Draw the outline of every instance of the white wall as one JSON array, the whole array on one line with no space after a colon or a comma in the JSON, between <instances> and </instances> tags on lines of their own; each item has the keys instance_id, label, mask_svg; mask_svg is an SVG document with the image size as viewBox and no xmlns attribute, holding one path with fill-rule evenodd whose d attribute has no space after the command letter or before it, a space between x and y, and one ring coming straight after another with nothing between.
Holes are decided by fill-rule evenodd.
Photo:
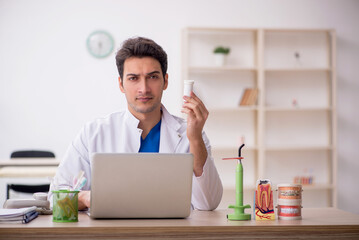
<instances>
[{"instance_id":1,"label":"white wall","mask_svg":"<svg viewBox=\"0 0 359 240\"><path fill-rule=\"evenodd\" d=\"M181 95L179 90L181 78L181 53L180 49L181 37L181 29L188 26L258 28L333 28L337 30L338 123L338 156L339 160L338 173L338 202L341 209L359 213L359 209L355 207L359 197L358 185L355 177L359 169L358 152L359 134L359 114L353 106L359 102L359 67L359 33L357 24L359 20L359 0L213 0L185 0L177 1L155 0L149 1L141 0L0 0L0 159L7 159L14 149L49 149L54 151L58 157L62 157L69 143L85 122L125 107L124 98L118 88L114 55L105 59L99 60L90 56L85 45L87 36L94 30L104 29L112 33L118 48L124 39L134 36L144 36L155 39L169 54L169 64L170 84L164 96L164 101L168 109L175 114L179 114Z\"/></svg>"}]
</instances>

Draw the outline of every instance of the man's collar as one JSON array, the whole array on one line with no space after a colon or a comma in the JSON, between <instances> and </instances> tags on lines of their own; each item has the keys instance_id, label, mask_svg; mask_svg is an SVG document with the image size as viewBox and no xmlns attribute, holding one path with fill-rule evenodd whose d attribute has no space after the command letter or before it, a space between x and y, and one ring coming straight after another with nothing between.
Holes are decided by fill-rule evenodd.
<instances>
[{"instance_id":1,"label":"man's collar","mask_svg":"<svg viewBox=\"0 0 359 240\"><path fill-rule=\"evenodd\" d=\"M127 124L132 127L138 128L139 122L140 122L129 110L127 106L125 114L125 118L126 124Z\"/></svg>"},{"instance_id":2,"label":"man's collar","mask_svg":"<svg viewBox=\"0 0 359 240\"><path fill-rule=\"evenodd\" d=\"M181 124L169 113L163 104L161 105L162 115L162 122L164 122L174 130L177 131L181 128Z\"/></svg>"}]
</instances>

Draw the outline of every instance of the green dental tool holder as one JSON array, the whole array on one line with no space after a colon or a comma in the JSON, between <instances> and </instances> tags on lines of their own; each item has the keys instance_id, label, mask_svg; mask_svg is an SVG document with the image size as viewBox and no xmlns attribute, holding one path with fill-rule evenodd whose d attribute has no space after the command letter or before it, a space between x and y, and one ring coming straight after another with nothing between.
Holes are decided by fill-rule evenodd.
<instances>
[{"instance_id":1,"label":"green dental tool holder","mask_svg":"<svg viewBox=\"0 0 359 240\"><path fill-rule=\"evenodd\" d=\"M229 205L228 208L232 208L234 209L234 213L232 214L228 214L227 217L230 220L251 220L251 214L248 214L244 212L245 208L251 208L250 204L244 205L243 204L243 166L241 160L244 157L241 157L241 150L244 146L246 144L242 144L239 149L238 158L223 158L223 160L237 159L238 163L236 167L236 204L234 205Z\"/></svg>"}]
</instances>

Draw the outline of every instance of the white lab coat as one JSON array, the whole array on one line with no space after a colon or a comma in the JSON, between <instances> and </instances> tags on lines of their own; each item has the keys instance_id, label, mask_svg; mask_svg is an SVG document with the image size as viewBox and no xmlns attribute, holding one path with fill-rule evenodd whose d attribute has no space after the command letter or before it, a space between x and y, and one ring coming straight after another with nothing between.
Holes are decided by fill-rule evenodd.
<instances>
[{"instance_id":1,"label":"white lab coat","mask_svg":"<svg viewBox=\"0 0 359 240\"><path fill-rule=\"evenodd\" d=\"M91 190L91 168L90 157L93 152L111 153L115 152L124 153L138 153L140 146L140 139L142 130L138 128L139 120L134 117L128 109L125 111L112 113L106 117L97 119L93 122L87 123L69 147L64 157L59 166L54 180L62 187L67 187L72 186L72 178L78 174L80 170L83 170L88 181L82 190ZM203 131L203 137L208 153L202 176L197 177L193 174L192 195L192 204L193 208L201 210L213 210L218 206L222 198L223 188L211 154L210 142ZM186 133L187 124L183 119L170 115L163 105L162 108L162 116L159 153L189 153L189 142ZM51 183L49 199L52 200L51 192L53 186Z\"/></svg>"}]
</instances>

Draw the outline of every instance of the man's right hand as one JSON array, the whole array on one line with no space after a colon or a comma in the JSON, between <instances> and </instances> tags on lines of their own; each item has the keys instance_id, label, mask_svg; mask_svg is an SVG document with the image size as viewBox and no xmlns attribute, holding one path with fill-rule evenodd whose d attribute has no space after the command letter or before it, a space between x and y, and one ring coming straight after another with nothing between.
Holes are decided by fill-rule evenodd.
<instances>
[{"instance_id":1,"label":"man's right hand","mask_svg":"<svg viewBox=\"0 0 359 240\"><path fill-rule=\"evenodd\" d=\"M90 201L91 196L90 191L81 191L80 193L79 191L78 198L78 209L80 210L84 210L86 208L90 208Z\"/></svg>"}]
</instances>

